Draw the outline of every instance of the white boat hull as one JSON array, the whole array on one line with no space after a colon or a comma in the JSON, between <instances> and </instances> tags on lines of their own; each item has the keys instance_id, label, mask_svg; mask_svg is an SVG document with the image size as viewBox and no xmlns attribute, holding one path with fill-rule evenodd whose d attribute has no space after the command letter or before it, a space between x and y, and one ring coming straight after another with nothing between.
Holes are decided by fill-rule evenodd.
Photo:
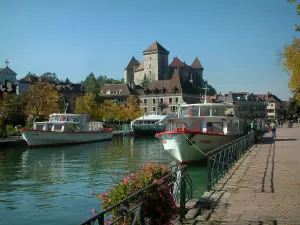
<instances>
[{"instance_id":1,"label":"white boat hull","mask_svg":"<svg viewBox=\"0 0 300 225\"><path fill-rule=\"evenodd\" d=\"M111 131L107 132L61 132L49 131L27 130L23 130L21 131L23 139L27 142L28 146L49 146L54 145L75 144L79 144L99 141L108 140L112 138L113 134Z\"/></svg>"},{"instance_id":2,"label":"white boat hull","mask_svg":"<svg viewBox=\"0 0 300 225\"><path fill-rule=\"evenodd\" d=\"M188 132L182 133L184 132L163 132L165 133L160 133L155 136L160 139L161 139L163 144L164 150L168 152L177 160L182 163L189 163L196 162L201 160L206 159L206 154L211 151L232 141L233 141L241 136L233 136L218 134L208 134L197 132L199 133Z\"/></svg>"}]
</instances>

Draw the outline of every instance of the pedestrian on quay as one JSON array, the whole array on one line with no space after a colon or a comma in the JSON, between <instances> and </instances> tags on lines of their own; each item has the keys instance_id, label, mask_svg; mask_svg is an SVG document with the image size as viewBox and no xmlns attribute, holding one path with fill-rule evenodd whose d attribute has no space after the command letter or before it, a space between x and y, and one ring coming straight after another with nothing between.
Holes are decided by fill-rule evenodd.
<instances>
[{"instance_id":1,"label":"pedestrian on quay","mask_svg":"<svg viewBox=\"0 0 300 225\"><path fill-rule=\"evenodd\" d=\"M275 142L276 138L276 124L273 122L270 127L270 131L272 132L272 137Z\"/></svg>"}]
</instances>

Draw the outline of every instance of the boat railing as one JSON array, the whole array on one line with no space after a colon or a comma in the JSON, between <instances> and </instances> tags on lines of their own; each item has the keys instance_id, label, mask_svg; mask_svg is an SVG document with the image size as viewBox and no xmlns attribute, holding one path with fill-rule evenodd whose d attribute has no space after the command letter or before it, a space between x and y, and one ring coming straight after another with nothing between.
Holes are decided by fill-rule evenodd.
<instances>
[{"instance_id":1,"label":"boat railing","mask_svg":"<svg viewBox=\"0 0 300 225\"><path fill-rule=\"evenodd\" d=\"M142 225L149 224L149 219L145 213L145 209L147 206L147 192L151 191L156 184L152 183L146 187L127 197L123 199L111 207L105 210L85 221L80 225L86 225L95 224L104 225L109 219L110 215L114 212L119 212L119 216L115 220L110 222L109 224L120 224L126 218L131 217L133 222L130 224L138 224ZM174 220L171 222L175 222L184 217L186 208L186 204L188 200L192 199L193 193L192 184L192 180L189 175L187 171L187 166L178 165L170 167L171 172L159 180L168 181L167 184L170 188L172 196L178 208L179 208L178 213Z\"/></svg>"}]
</instances>

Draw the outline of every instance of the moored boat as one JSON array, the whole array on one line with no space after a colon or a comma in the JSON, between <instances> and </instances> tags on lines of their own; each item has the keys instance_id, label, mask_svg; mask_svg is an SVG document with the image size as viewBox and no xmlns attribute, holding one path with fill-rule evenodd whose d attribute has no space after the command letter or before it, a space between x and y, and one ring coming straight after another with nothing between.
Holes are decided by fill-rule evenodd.
<instances>
[{"instance_id":1,"label":"moored boat","mask_svg":"<svg viewBox=\"0 0 300 225\"><path fill-rule=\"evenodd\" d=\"M169 114L167 115L161 115L154 112L150 113L150 114L142 116L136 119L131 122L131 129L134 135L137 136L149 136L149 135L153 136L158 132L162 132L166 130L166 123L167 119L176 117L176 115Z\"/></svg>"},{"instance_id":2,"label":"moored boat","mask_svg":"<svg viewBox=\"0 0 300 225\"><path fill-rule=\"evenodd\" d=\"M79 144L98 141L108 140L112 138L113 133L111 128L104 128L104 127L102 122L89 122L89 115L85 114L72 114L64 113L62 114L51 114L49 117L49 121L41 122L34 122L32 129L23 128L21 131L22 136L29 146L47 146L54 145L75 144Z\"/></svg>"},{"instance_id":3,"label":"moored boat","mask_svg":"<svg viewBox=\"0 0 300 225\"><path fill-rule=\"evenodd\" d=\"M164 149L174 156L177 161L184 163L189 163L198 161L202 159L205 159L208 152L214 149L237 139L247 132L246 130L245 121L234 116L234 109L232 104L220 103L201 103L197 104L185 104L180 106L177 118L168 119L166 126L166 131L157 133L156 137L162 140Z\"/></svg>"}]
</instances>

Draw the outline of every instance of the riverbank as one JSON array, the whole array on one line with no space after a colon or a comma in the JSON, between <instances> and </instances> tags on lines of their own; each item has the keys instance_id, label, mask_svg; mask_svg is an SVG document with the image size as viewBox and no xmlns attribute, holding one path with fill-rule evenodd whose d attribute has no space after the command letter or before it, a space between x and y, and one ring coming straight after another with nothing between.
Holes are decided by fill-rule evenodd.
<instances>
[{"instance_id":1,"label":"riverbank","mask_svg":"<svg viewBox=\"0 0 300 225\"><path fill-rule=\"evenodd\" d=\"M187 214L184 224L284 224L299 224L300 218L300 178L299 174L300 168L300 153L299 149L300 143L300 128L296 125L295 128L277 128L277 141L273 142L270 133L266 134L261 143L251 149L229 172L214 188L211 192L207 192L202 196L211 200L212 206L210 210L203 210L202 214L196 217L198 207L196 207Z\"/></svg>"},{"instance_id":2,"label":"riverbank","mask_svg":"<svg viewBox=\"0 0 300 225\"><path fill-rule=\"evenodd\" d=\"M6 147L20 145L26 144L25 140L21 137L23 136L10 136L6 138L0 138L0 149Z\"/></svg>"}]
</instances>

